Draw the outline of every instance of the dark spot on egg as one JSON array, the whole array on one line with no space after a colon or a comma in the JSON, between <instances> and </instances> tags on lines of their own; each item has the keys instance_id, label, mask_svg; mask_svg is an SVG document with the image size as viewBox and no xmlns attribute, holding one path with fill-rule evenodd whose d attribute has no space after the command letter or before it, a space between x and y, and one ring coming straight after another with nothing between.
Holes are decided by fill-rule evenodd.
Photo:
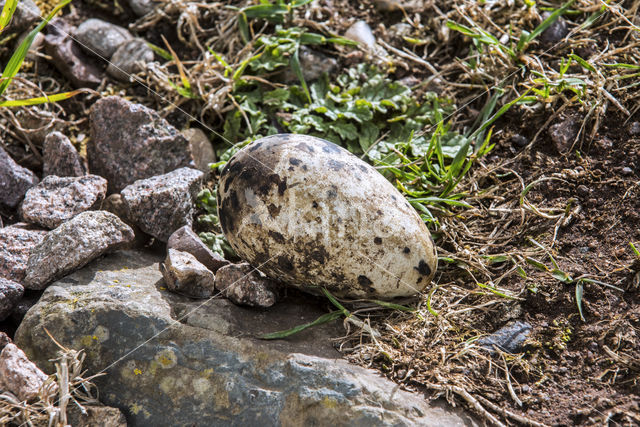
<instances>
[{"instance_id":1,"label":"dark spot on egg","mask_svg":"<svg viewBox=\"0 0 640 427\"><path fill-rule=\"evenodd\" d=\"M277 263L280 268L285 271L293 271L294 267L290 259L285 256L279 256L277 259Z\"/></svg>"},{"instance_id":2,"label":"dark spot on egg","mask_svg":"<svg viewBox=\"0 0 640 427\"><path fill-rule=\"evenodd\" d=\"M357 279L359 285L364 287L365 286L369 286L373 283L367 276L363 275L359 275Z\"/></svg>"},{"instance_id":3,"label":"dark spot on egg","mask_svg":"<svg viewBox=\"0 0 640 427\"><path fill-rule=\"evenodd\" d=\"M307 165L303 165L302 168L304 171L307 171L308 169Z\"/></svg>"},{"instance_id":4,"label":"dark spot on egg","mask_svg":"<svg viewBox=\"0 0 640 427\"><path fill-rule=\"evenodd\" d=\"M236 191L231 191L228 197L231 207L233 213L237 213L240 207L239 201L237 195Z\"/></svg>"},{"instance_id":5,"label":"dark spot on egg","mask_svg":"<svg viewBox=\"0 0 640 427\"><path fill-rule=\"evenodd\" d=\"M397 200L395 196L393 195L391 195L392 200L396 201Z\"/></svg>"},{"instance_id":6,"label":"dark spot on egg","mask_svg":"<svg viewBox=\"0 0 640 427\"><path fill-rule=\"evenodd\" d=\"M331 188L326 192L328 200L329 199L333 199L337 197L337 186L333 185L331 185Z\"/></svg>"},{"instance_id":7,"label":"dark spot on egg","mask_svg":"<svg viewBox=\"0 0 640 427\"><path fill-rule=\"evenodd\" d=\"M365 166L361 164L358 164L358 168L362 171L366 173L368 173L368 168Z\"/></svg>"},{"instance_id":8,"label":"dark spot on egg","mask_svg":"<svg viewBox=\"0 0 640 427\"><path fill-rule=\"evenodd\" d=\"M255 151L262 146L263 143L261 142L256 143L252 144L250 148L249 147L249 152L253 152Z\"/></svg>"},{"instance_id":9,"label":"dark spot on egg","mask_svg":"<svg viewBox=\"0 0 640 427\"><path fill-rule=\"evenodd\" d=\"M375 237L374 239L374 243L378 245L382 244L382 238L380 237Z\"/></svg>"},{"instance_id":10,"label":"dark spot on egg","mask_svg":"<svg viewBox=\"0 0 640 427\"><path fill-rule=\"evenodd\" d=\"M285 179L278 183L278 193L281 197L283 195L287 188L286 177Z\"/></svg>"},{"instance_id":11,"label":"dark spot on egg","mask_svg":"<svg viewBox=\"0 0 640 427\"><path fill-rule=\"evenodd\" d=\"M345 163L334 159L330 159L328 162L329 168L333 170L334 171L339 171L344 168L345 164Z\"/></svg>"},{"instance_id":12,"label":"dark spot on egg","mask_svg":"<svg viewBox=\"0 0 640 427\"><path fill-rule=\"evenodd\" d=\"M273 217L275 217L280 213L281 207L274 205L276 204L270 203L272 204L267 205L267 210L268 208L269 214Z\"/></svg>"},{"instance_id":13,"label":"dark spot on egg","mask_svg":"<svg viewBox=\"0 0 640 427\"><path fill-rule=\"evenodd\" d=\"M254 225L261 226L262 226L262 223L260 218L258 214L252 214L250 217L250 223Z\"/></svg>"},{"instance_id":14,"label":"dark spot on egg","mask_svg":"<svg viewBox=\"0 0 640 427\"><path fill-rule=\"evenodd\" d=\"M380 210L377 210L376 212L378 216L382 216L383 214L384 213Z\"/></svg>"},{"instance_id":15,"label":"dark spot on egg","mask_svg":"<svg viewBox=\"0 0 640 427\"><path fill-rule=\"evenodd\" d=\"M409 254L411 251L409 247L404 247L403 252L405 254Z\"/></svg>"},{"instance_id":16,"label":"dark spot on egg","mask_svg":"<svg viewBox=\"0 0 640 427\"><path fill-rule=\"evenodd\" d=\"M315 153L315 151L313 147L303 142L300 143L296 145L296 149L297 148L301 150L306 151L309 153Z\"/></svg>"},{"instance_id":17,"label":"dark spot on egg","mask_svg":"<svg viewBox=\"0 0 640 427\"><path fill-rule=\"evenodd\" d=\"M423 260L420 260L420 261L417 267L414 267L419 273L425 276L429 276L431 273L431 269L427 263Z\"/></svg>"},{"instance_id":18,"label":"dark spot on egg","mask_svg":"<svg viewBox=\"0 0 640 427\"><path fill-rule=\"evenodd\" d=\"M297 166L301 164L302 163L301 160L294 158L289 158L289 163L292 165Z\"/></svg>"},{"instance_id":19,"label":"dark spot on egg","mask_svg":"<svg viewBox=\"0 0 640 427\"><path fill-rule=\"evenodd\" d=\"M321 141L324 145L323 144L322 150L326 153L333 153L337 154L341 152L340 148L335 144L328 141L321 140Z\"/></svg>"},{"instance_id":20,"label":"dark spot on egg","mask_svg":"<svg viewBox=\"0 0 640 427\"><path fill-rule=\"evenodd\" d=\"M416 285L418 285L423 281L424 277L422 276L418 277L418 278L416 282Z\"/></svg>"},{"instance_id":21,"label":"dark spot on egg","mask_svg":"<svg viewBox=\"0 0 640 427\"><path fill-rule=\"evenodd\" d=\"M285 240L284 236L280 233L276 231L272 230L269 230L268 233L269 236L275 241L280 244L282 244L286 241Z\"/></svg>"},{"instance_id":22,"label":"dark spot on egg","mask_svg":"<svg viewBox=\"0 0 640 427\"><path fill-rule=\"evenodd\" d=\"M319 204L315 201L312 202L312 207L315 209L317 209L319 205L317 205Z\"/></svg>"}]
</instances>

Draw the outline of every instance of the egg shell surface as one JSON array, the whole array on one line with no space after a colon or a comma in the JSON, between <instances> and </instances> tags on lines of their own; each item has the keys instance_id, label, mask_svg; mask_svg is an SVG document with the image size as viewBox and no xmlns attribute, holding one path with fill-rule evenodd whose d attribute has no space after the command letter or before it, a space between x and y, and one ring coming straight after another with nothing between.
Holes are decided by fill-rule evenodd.
<instances>
[{"instance_id":1,"label":"egg shell surface","mask_svg":"<svg viewBox=\"0 0 640 427\"><path fill-rule=\"evenodd\" d=\"M222 171L218 187L218 213L225 237L239 256L270 277L301 289L317 293L322 286L338 297L388 299L413 295L424 290L433 278L437 265L437 253L429 231L415 210L393 185L371 166L341 147L322 139L304 135L278 134L257 140L236 153Z\"/></svg>"}]
</instances>

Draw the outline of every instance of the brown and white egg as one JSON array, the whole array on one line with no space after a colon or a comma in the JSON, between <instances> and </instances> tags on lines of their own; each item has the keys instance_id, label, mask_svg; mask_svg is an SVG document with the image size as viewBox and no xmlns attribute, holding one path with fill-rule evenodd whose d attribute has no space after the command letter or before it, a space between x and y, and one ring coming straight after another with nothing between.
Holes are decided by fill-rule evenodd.
<instances>
[{"instance_id":1,"label":"brown and white egg","mask_svg":"<svg viewBox=\"0 0 640 427\"><path fill-rule=\"evenodd\" d=\"M393 185L371 166L341 147L321 139L303 135L279 134L257 140L235 154L222 171L218 188L218 213L225 236L238 255L269 276L292 286L313 292L324 286L336 296L355 298L365 297L386 299L412 295L423 291L433 278L437 265L437 254L430 233L417 213Z\"/></svg>"}]
</instances>

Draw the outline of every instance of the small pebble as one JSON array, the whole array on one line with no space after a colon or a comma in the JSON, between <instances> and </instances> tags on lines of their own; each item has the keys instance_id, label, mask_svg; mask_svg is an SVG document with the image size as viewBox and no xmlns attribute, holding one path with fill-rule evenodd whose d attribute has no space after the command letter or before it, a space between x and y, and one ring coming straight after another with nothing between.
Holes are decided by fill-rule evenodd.
<instances>
[{"instance_id":1,"label":"small pebble","mask_svg":"<svg viewBox=\"0 0 640 427\"><path fill-rule=\"evenodd\" d=\"M519 134L516 134L512 136L511 140L513 144L514 145L521 148L526 146L529 142L529 140L525 137L524 136Z\"/></svg>"},{"instance_id":2,"label":"small pebble","mask_svg":"<svg viewBox=\"0 0 640 427\"><path fill-rule=\"evenodd\" d=\"M357 21L347 30L344 36L347 38L363 44L369 47L373 47L376 41L373 33L371 29L368 24L364 21Z\"/></svg>"},{"instance_id":3,"label":"small pebble","mask_svg":"<svg viewBox=\"0 0 640 427\"><path fill-rule=\"evenodd\" d=\"M633 122L629 125L628 130L628 132L630 136L636 136L640 135L640 122Z\"/></svg>"},{"instance_id":4,"label":"small pebble","mask_svg":"<svg viewBox=\"0 0 640 427\"><path fill-rule=\"evenodd\" d=\"M578 195L581 197L587 197L590 193L590 189L585 185L579 185L576 190Z\"/></svg>"},{"instance_id":5,"label":"small pebble","mask_svg":"<svg viewBox=\"0 0 640 427\"><path fill-rule=\"evenodd\" d=\"M633 170L629 167L623 167L621 170L621 174L625 176L628 176L633 174Z\"/></svg>"}]
</instances>

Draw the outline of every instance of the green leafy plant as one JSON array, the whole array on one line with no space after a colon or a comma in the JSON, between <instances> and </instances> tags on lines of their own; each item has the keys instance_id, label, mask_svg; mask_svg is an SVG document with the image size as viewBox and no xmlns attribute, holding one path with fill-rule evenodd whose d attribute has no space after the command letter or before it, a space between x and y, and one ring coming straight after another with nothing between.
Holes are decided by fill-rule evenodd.
<instances>
[{"instance_id":1,"label":"green leafy plant","mask_svg":"<svg viewBox=\"0 0 640 427\"><path fill-rule=\"evenodd\" d=\"M49 14L46 18L27 35L14 52L5 67L0 78L0 96L2 96L12 81L19 71L36 36L62 8L69 4L71 0L62 0ZM73 91L20 100L8 100L0 101L0 107L10 107L34 105L39 104L62 101L78 94L83 90L75 90ZM17 0L7 0L0 15L0 33L4 30L9 23L17 6Z\"/></svg>"},{"instance_id":2,"label":"green leafy plant","mask_svg":"<svg viewBox=\"0 0 640 427\"><path fill-rule=\"evenodd\" d=\"M216 192L205 188L196 196L196 203L197 207L204 210L204 213L197 218L197 223L211 231L199 233L199 238L214 251L223 257L233 259L238 258L222 233L217 212L217 203Z\"/></svg>"}]
</instances>

